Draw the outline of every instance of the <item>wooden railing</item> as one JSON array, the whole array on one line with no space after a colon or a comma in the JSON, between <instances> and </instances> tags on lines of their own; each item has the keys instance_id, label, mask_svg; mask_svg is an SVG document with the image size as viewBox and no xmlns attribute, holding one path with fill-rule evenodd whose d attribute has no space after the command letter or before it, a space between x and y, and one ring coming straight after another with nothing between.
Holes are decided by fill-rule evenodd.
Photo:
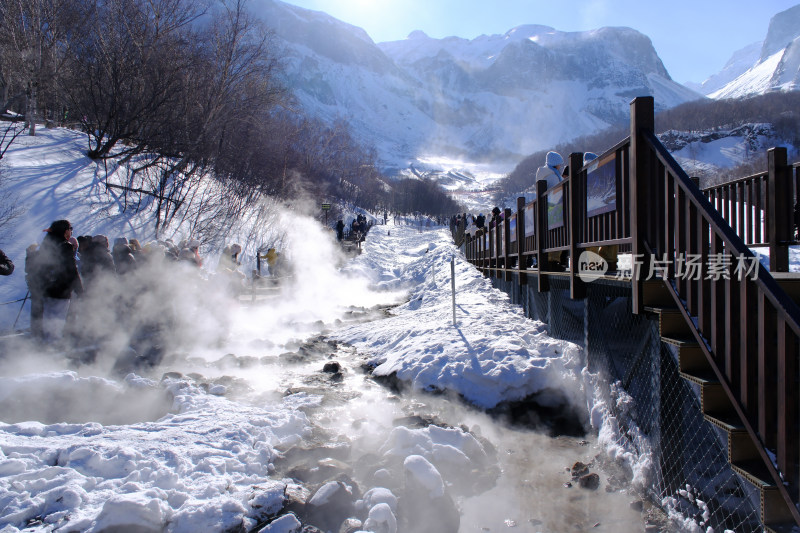
<instances>
[{"instance_id":1,"label":"wooden railing","mask_svg":"<svg viewBox=\"0 0 800 533\"><path fill-rule=\"evenodd\" d=\"M583 168L581 154L570 155L571 176L548 191L544 182L537 182L537 199L526 205L524 198L518 199L516 213L506 209L504 219L467 241L466 257L487 275L502 276L509 281L516 272L522 285L535 273L539 291L547 291L550 275L569 276L571 298L584 298L586 286L578 274L580 252L594 246L617 245L621 252L631 252L634 267L630 280L632 311L638 315L649 311L644 305L645 278L655 271L680 311L755 447L766 470L786 504L786 513L800 526L800 513L795 505L800 495L800 309L755 257L747 245L769 245L772 272L788 271L788 246L792 241L792 209L800 177L786 162L786 149L778 148L769 151L769 172L701 191L653 134L654 116L652 97L634 99L631 106L631 136ZM572 259L567 273L554 273L548 266L547 253L567 250ZM687 262L691 257L706 270L695 276L687 275ZM710 270L712 261L717 265L712 276ZM539 268L530 270L534 259Z\"/></svg>"},{"instance_id":2,"label":"wooden railing","mask_svg":"<svg viewBox=\"0 0 800 533\"><path fill-rule=\"evenodd\" d=\"M572 257L578 257L585 248L615 245L628 252L631 244L629 148L631 143L626 139L583 168L582 154L571 154L570 160L571 176L550 189L546 188L545 182L538 182L536 199L526 204L523 197L518 198L516 212L506 209L500 222L492 221L473 238L467 238L467 257L477 266L485 271L505 271L504 277L510 279L512 269L522 272L521 283L528 283L524 271L532 265L537 265L540 272L553 272L547 254L566 252ZM584 289L578 274L576 261L571 261L569 272L572 296L578 298ZM539 276L539 290L547 290L548 278Z\"/></svg>"},{"instance_id":3,"label":"wooden railing","mask_svg":"<svg viewBox=\"0 0 800 533\"><path fill-rule=\"evenodd\" d=\"M687 319L696 325L696 336L734 408L754 442L759 442L763 462L776 485L783 490L789 508L799 523L800 516L793 502L800 499L800 425L800 390L798 386L800 347L800 309L779 286L720 213L697 188L651 131L639 132L645 148L644 161L649 170L647 184L653 196L642 214L647 219L641 239L651 257L657 258L676 300L684 302L683 311ZM705 273L699 276L680 275L687 257L699 257L699 264L706 264L712 256L721 267L713 277ZM767 448L775 451L776 463L772 461ZM736 271L739 266L746 268L754 267L754 271ZM775 151L770 152L770 163L776 160Z\"/></svg>"},{"instance_id":4,"label":"wooden railing","mask_svg":"<svg viewBox=\"0 0 800 533\"><path fill-rule=\"evenodd\" d=\"M788 272L788 246L797 243L794 233L794 205L800 198L800 165L788 166L786 148L778 148L769 151L767 172L741 178L713 186L704 188L702 192L726 222L749 247L770 247L770 271L775 272Z\"/></svg>"}]
</instances>

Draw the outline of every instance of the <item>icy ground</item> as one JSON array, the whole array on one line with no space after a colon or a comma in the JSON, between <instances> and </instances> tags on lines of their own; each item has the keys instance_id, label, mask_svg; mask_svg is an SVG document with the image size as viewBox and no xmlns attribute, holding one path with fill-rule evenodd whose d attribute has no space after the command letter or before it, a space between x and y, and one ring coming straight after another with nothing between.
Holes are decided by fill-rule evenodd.
<instances>
[{"instance_id":1,"label":"icy ground","mask_svg":"<svg viewBox=\"0 0 800 533\"><path fill-rule=\"evenodd\" d=\"M600 468L613 424L607 424L599 442L591 436L549 438L546 431L507 427L481 411L535 395L540 403L574 412L580 423L602 425L609 419L581 375L579 347L549 337L543 324L528 319L458 254L446 229L421 231L411 226L377 226L369 233L363 254L332 275L328 264L325 290L305 294L300 285L254 304L245 301L227 307L227 319L213 340L191 343L166 355L160 365L120 374L111 354L100 354L93 364L70 362L63 353L33 348L24 341L4 343L0 369L0 531L150 531L298 531L300 520L337 532L340 519L364 531L442 531L460 521L459 531L576 531L642 531L643 518L631 508L630 482L642 484L647 462L612 448L616 468ZM579 487L569 468L579 459L598 475L599 490ZM455 259L456 326L453 322L450 260ZM385 383L369 378L369 369Z\"/></svg>"}]
</instances>

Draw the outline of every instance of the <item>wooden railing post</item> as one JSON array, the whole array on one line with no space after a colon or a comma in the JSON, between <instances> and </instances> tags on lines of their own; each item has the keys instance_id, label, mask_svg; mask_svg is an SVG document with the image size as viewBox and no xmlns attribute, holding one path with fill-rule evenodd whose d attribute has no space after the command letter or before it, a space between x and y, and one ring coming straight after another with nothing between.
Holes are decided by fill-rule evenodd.
<instances>
[{"instance_id":1,"label":"wooden railing post","mask_svg":"<svg viewBox=\"0 0 800 533\"><path fill-rule=\"evenodd\" d=\"M525 211L525 197L517 197L517 221L516 225L517 249L517 255L518 259L517 264L517 268L519 271L519 285L527 285L527 274L524 272L527 267L527 261L524 255L525 249L525 219L524 215Z\"/></svg>"},{"instance_id":2,"label":"wooden railing post","mask_svg":"<svg viewBox=\"0 0 800 533\"><path fill-rule=\"evenodd\" d=\"M488 246L486 254L486 259L487 275L493 276L494 272L493 267L495 266L494 259L494 252L495 248L494 239L494 221L487 222L488 242Z\"/></svg>"},{"instance_id":3,"label":"wooden railing post","mask_svg":"<svg viewBox=\"0 0 800 533\"><path fill-rule=\"evenodd\" d=\"M791 231L793 206L791 205L792 193L791 168L787 164L787 151L785 147L779 147L768 150L768 172L766 222L770 256L770 272L788 272L789 266L788 244L791 239Z\"/></svg>"},{"instance_id":4,"label":"wooden railing post","mask_svg":"<svg viewBox=\"0 0 800 533\"><path fill-rule=\"evenodd\" d=\"M501 237L502 237L502 233L501 229L502 225L502 219L498 218L495 223L495 229L494 227L495 237L495 247L493 251L495 258L495 269L494 274L495 278L500 278L500 270L502 242Z\"/></svg>"},{"instance_id":5,"label":"wooden railing post","mask_svg":"<svg viewBox=\"0 0 800 533\"><path fill-rule=\"evenodd\" d=\"M631 104L630 164L631 232L633 261L632 266L632 313L637 314L643 313L643 282L649 269L650 258L646 251L645 245L648 210L656 207L647 205L648 187L652 186L651 179L647 172L649 163L649 154L641 133L654 131L654 99L650 97L637 97ZM640 261L638 273L636 262Z\"/></svg>"},{"instance_id":6,"label":"wooden railing post","mask_svg":"<svg viewBox=\"0 0 800 533\"><path fill-rule=\"evenodd\" d=\"M510 270L510 220L512 211L508 208L504 208L503 231L503 250L504 260L503 264L505 269L504 278L505 281L510 281L512 278L512 274Z\"/></svg>"},{"instance_id":7,"label":"wooden railing post","mask_svg":"<svg viewBox=\"0 0 800 533\"><path fill-rule=\"evenodd\" d=\"M538 247L537 251L538 277L538 292L545 292L549 291L549 280L546 274L547 270L547 255L545 251L546 244L547 224L547 202L545 197L545 193L547 189L547 181L541 180L536 183L537 197L536 195L537 209L537 217L535 231Z\"/></svg>"},{"instance_id":8,"label":"wooden railing post","mask_svg":"<svg viewBox=\"0 0 800 533\"><path fill-rule=\"evenodd\" d=\"M569 157L569 211L568 230L570 261L570 298L575 299L582 299L586 297L586 284L578 275L579 267L579 250L577 246L580 233L579 229L583 219L582 214L586 195L584 190L578 186L577 176L583 165L583 153L572 153Z\"/></svg>"}]
</instances>

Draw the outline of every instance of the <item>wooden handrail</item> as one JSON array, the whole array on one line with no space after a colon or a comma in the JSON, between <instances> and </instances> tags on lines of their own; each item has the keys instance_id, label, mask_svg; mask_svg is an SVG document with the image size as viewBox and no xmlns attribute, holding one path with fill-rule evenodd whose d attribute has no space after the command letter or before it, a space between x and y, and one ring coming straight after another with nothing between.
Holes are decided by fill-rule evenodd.
<instances>
[{"instance_id":1,"label":"wooden handrail","mask_svg":"<svg viewBox=\"0 0 800 533\"><path fill-rule=\"evenodd\" d=\"M672 273L667 279L680 301L686 316L695 326L697 338L711 366L753 442L761 443L757 451L796 521L800 525L800 514L794 504L800 494L800 453L797 444L800 440L800 391L797 386L800 339L800 309L779 286L770 273L758 261L742 240L694 184L652 132L643 132L642 136L655 157L657 167L655 189L661 197L657 199L651 217L668 221L676 212L691 213L687 228L700 228L697 241L689 245L685 235L671 230L667 223L662 229L653 224L644 236L645 245L657 257L668 263L660 265ZM698 254L703 257L719 254L730 259L743 258L757 265L757 277L733 278L730 266L726 270L728 280L724 275L714 279L677 279L676 272L681 253ZM757 317L759 335L754 339L751 331L740 331L739 326ZM776 466L767 451L768 446L775 450ZM758 315L754 318L751 304L757 302Z\"/></svg>"}]
</instances>

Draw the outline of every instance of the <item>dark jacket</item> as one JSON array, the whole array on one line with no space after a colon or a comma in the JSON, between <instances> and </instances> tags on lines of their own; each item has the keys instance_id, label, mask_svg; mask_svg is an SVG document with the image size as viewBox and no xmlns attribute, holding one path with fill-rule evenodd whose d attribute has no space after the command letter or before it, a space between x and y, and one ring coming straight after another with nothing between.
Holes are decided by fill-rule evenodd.
<instances>
[{"instance_id":1,"label":"dark jacket","mask_svg":"<svg viewBox=\"0 0 800 533\"><path fill-rule=\"evenodd\" d=\"M81 261L82 275L84 280L87 284L91 284L101 274L116 275L116 268L111 254L106 246L95 242L89 246L85 253L81 254Z\"/></svg>"},{"instance_id":2,"label":"dark jacket","mask_svg":"<svg viewBox=\"0 0 800 533\"><path fill-rule=\"evenodd\" d=\"M129 245L121 243L115 243L112 251L113 259L116 269L117 274L124 275L134 270L136 266L136 261L130 249Z\"/></svg>"},{"instance_id":3,"label":"dark jacket","mask_svg":"<svg viewBox=\"0 0 800 533\"><path fill-rule=\"evenodd\" d=\"M83 292L82 280L78 271L74 250L71 244L61 236L48 233L43 240L36 256L36 265L32 274L36 279L47 297L59 299L69 299L73 291L79 293Z\"/></svg>"},{"instance_id":4,"label":"dark jacket","mask_svg":"<svg viewBox=\"0 0 800 533\"><path fill-rule=\"evenodd\" d=\"M5 276L11 275L14 270L14 265L12 261L6 255L1 249L0 252L0 275Z\"/></svg>"}]
</instances>

